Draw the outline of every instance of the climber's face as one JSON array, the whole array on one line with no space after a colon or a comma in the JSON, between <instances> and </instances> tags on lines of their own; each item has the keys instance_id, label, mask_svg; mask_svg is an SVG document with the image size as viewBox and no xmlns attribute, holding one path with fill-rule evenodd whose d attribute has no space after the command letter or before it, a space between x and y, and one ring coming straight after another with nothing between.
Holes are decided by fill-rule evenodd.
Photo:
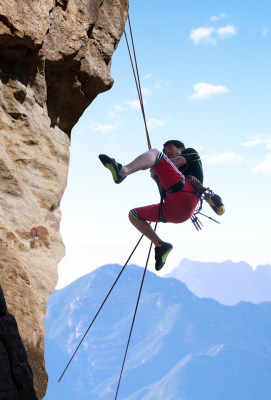
<instances>
[{"instance_id":1,"label":"climber's face","mask_svg":"<svg viewBox=\"0 0 271 400\"><path fill-rule=\"evenodd\" d=\"M172 144L168 144L170 145L165 146L164 150L164 154L169 158L173 158L178 156L181 155L183 148L184 147L178 148L174 145Z\"/></svg>"}]
</instances>

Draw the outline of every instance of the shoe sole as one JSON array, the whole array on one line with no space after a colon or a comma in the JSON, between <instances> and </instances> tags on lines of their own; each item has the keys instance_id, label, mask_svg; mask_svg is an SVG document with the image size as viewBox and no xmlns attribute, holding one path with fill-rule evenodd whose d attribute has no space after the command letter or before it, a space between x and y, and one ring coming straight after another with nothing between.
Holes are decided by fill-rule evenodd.
<instances>
[{"instance_id":1,"label":"shoe sole","mask_svg":"<svg viewBox=\"0 0 271 400\"><path fill-rule=\"evenodd\" d=\"M158 271L160 271L163 267L166 261L169 254L173 248L173 246L167 250L162 256L162 264L159 268L155 266L155 269Z\"/></svg>"},{"instance_id":2,"label":"shoe sole","mask_svg":"<svg viewBox=\"0 0 271 400\"><path fill-rule=\"evenodd\" d=\"M211 207L215 212L216 214L220 216L224 214L225 212L225 208L223 204L218 195L213 195L215 196L208 198L210 199L206 199L206 201Z\"/></svg>"},{"instance_id":3,"label":"shoe sole","mask_svg":"<svg viewBox=\"0 0 271 400\"><path fill-rule=\"evenodd\" d=\"M119 183L124 179L121 180L118 176L116 169L113 164L110 157L106 156L108 155L99 155L99 158L103 165L111 172L114 182L118 184Z\"/></svg>"}]
</instances>

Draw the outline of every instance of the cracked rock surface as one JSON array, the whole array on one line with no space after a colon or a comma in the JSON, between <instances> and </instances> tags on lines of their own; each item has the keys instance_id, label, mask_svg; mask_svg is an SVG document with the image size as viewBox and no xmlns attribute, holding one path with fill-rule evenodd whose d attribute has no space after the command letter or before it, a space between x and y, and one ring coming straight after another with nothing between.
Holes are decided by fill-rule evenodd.
<instances>
[{"instance_id":1,"label":"cracked rock surface","mask_svg":"<svg viewBox=\"0 0 271 400\"><path fill-rule=\"evenodd\" d=\"M122 35L128 11L128 0L1 0L0 7L0 284L3 290L9 311L15 318L33 373L36 392L39 399L44 397L47 385L47 377L44 361L44 319L47 301L57 283L57 265L66 253L60 233L60 223L61 219L60 202L66 186L69 161L69 150L71 130L87 107L98 94L111 88L113 83L110 72L112 55Z\"/></svg>"}]
</instances>

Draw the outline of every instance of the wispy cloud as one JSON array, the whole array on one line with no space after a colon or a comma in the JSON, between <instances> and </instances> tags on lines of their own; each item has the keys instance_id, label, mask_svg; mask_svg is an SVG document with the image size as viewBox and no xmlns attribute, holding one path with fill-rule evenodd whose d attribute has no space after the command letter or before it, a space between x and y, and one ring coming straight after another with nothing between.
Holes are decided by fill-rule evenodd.
<instances>
[{"instance_id":1,"label":"wispy cloud","mask_svg":"<svg viewBox=\"0 0 271 400\"><path fill-rule=\"evenodd\" d=\"M237 33L237 29L233 26L235 25L226 25L226 26L218 28L216 31L216 33L220 39L225 39L230 37L236 34Z\"/></svg>"},{"instance_id":2,"label":"wispy cloud","mask_svg":"<svg viewBox=\"0 0 271 400\"><path fill-rule=\"evenodd\" d=\"M115 110L120 111L124 111L126 108L125 107L118 104L117 103L114 107Z\"/></svg>"},{"instance_id":3,"label":"wispy cloud","mask_svg":"<svg viewBox=\"0 0 271 400\"><path fill-rule=\"evenodd\" d=\"M269 155L266 155L263 161L262 161L257 165L253 168L253 171L257 173L261 173L269 175L271 175L271 154L267 154Z\"/></svg>"},{"instance_id":4,"label":"wispy cloud","mask_svg":"<svg viewBox=\"0 0 271 400\"><path fill-rule=\"evenodd\" d=\"M139 100L126 100L122 102L127 106L128 109L133 110L139 110L140 108L140 104Z\"/></svg>"},{"instance_id":5,"label":"wispy cloud","mask_svg":"<svg viewBox=\"0 0 271 400\"><path fill-rule=\"evenodd\" d=\"M245 147L254 147L258 145L264 145L267 149L271 150L271 135L254 135L256 136L249 137L247 141L242 144Z\"/></svg>"},{"instance_id":6,"label":"wispy cloud","mask_svg":"<svg viewBox=\"0 0 271 400\"><path fill-rule=\"evenodd\" d=\"M248 148L253 148L257 146L261 146L265 148L266 150L270 151L271 149L271 135L256 135L248 138L246 142L242 143L242 146ZM271 154L269 153L270 154L266 154L264 158L253 167L253 172L258 173L266 174L267 175L271 175Z\"/></svg>"},{"instance_id":7,"label":"wispy cloud","mask_svg":"<svg viewBox=\"0 0 271 400\"><path fill-rule=\"evenodd\" d=\"M229 92L229 90L226 86L220 85L215 85L203 82L201 82L196 84L192 87L194 88L194 93L188 98L191 100L205 100L217 95L224 94Z\"/></svg>"},{"instance_id":8,"label":"wispy cloud","mask_svg":"<svg viewBox=\"0 0 271 400\"><path fill-rule=\"evenodd\" d=\"M139 110L140 108L140 104L139 100L123 100L121 106L120 104L116 104L114 107L114 110L122 112L122 111L133 110Z\"/></svg>"},{"instance_id":9,"label":"wispy cloud","mask_svg":"<svg viewBox=\"0 0 271 400\"><path fill-rule=\"evenodd\" d=\"M146 87L142 87L142 95L145 96L150 96L152 95L152 91L151 89Z\"/></svg>"},{"instance_id":10,"label":"wispy cloud","mask_svg":"<svg viewBox=\"0 0 271 400\"><path fill-rule=\"evenodd\" d=\"M82 129L80 127L79 129L77 125L76 125L73 130L72 132L73 136L74 134L79 135L82 133Z\"/></svg>"},{"instance_id":11,"label":"wispy cloud","mask_svg":"<svg viewBox=\"0 0 271 400\"><path fill-rule=\"evenodd\" d=\"M153 118L149 118L151 119L148 119L147 123L149 130L154 130L159 127L164 126L166 123L166 121Z\"/></svg>"},{"instance_id":12,"label":"wispy cloud","mask_svg":"<svg viewBox=\"0 0 271 400\"><path fill-rule=\"evenodd\" d=\"M110 111L108 114L109 118L114 119L116 118L116 112L114 111Z\"/></svg>"},{"instance_id":13,"label":"wispy cloud","mask_svg":"<svg viewBox=\"0 0 271 400\"><path fill-rule=\"evenodd\" d=\"M213 36L212 38L212 33L214 32L214 28L210 27L212 28L199 27L201 28L192 29L190 33L190 40L192 40L193 41L195 45L202 44L216 44L216 40Z\"/></svg>"},{"instance_id":14,"label":"wispy cloud","mask_svg":"<svg viewBox=\"0 0 271 400\"><path fill-rule=\"evenodd\" d=\"M212 16L210 19L210 20L215 22L225 18L228 16L224 13L220 13L220 14L216 16Z\"/></svg>"},{"instance_id":15,"label":"wispy cloud","mask_svg":"<svg viewBox=\"0 0 271 400\"><path fill-rule=\"evenodd\" d=\"M154 89L157 90L161 90L165 89L168 85L168 82L167 81L159 80L160 81L156 81L156 83L154 85Z\"/></svg>"},{"instance_id":16,"label":"wispy cloud","mask_svg":"<svg viewBox=\"0 0 271 400\"><path fill-rule=\"evenodd\" d=\"M91 124L90 129L93 132L98 132L103 134L107 134L118 129L119 125L119 122L116 122L112 124L107 124L95 123Z\"/></svg>"},{"instance_id":17,"label":"wispy cloud","mask_svg":"<svg viewBox=\"0 0 271 400\"><path fill-rule=\"evenodd\" d=\"M203 154L202 159L204 163L204 166L211 165L232 165L241 164L244 160L244 158L240 155L233 152L225 152L227 153L218 154L214 154L204 155Z\"/></svg>"},{"instance_id":18,"label":"wispy cloud","mask_svg":"<svg viewBox=\"0 0 271 400\"><path fill-rule=\"evenodd\" d=\"M216 45L218 40L221 40L229 38L237 34L237 30L235 26L233 25L227 25L216 29L217 28L211 27L201 27L194 29L191 30L189 38L192 40L195 45L208 45L206 44Z\"/></svg>"},{"instance_id":19,"label":"wispy cloud","mask_svg":"<svg viewBox=\"0 0 271 400\"><path fill-rule=\"evenodd\" d=\"M268 35L269 28L268 30L268 28L264 28L262 31L262 36L265 37Z\"/></svg>"},{"instance_id":20,"label":"wispy cloud","mask_svg":"<svg viewBox=\"0 0 271 400\"><path fill-rule=\"evenodd\" d=\"M148 79L152 76L152 73L149 73L145 75L144 74L143 79L147 80Z\"/></svg>"}]
</instances>

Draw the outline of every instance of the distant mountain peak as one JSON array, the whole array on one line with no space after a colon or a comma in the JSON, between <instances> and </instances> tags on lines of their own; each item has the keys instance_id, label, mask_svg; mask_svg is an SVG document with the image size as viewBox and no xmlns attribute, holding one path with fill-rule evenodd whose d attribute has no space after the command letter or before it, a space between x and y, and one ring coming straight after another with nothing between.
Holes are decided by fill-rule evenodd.
<instances>
[{"instance_id":1,"label":"distant mountain peak","mask_svg":"<svg viewBox=\"0 0 271 400\"><path fill-rule=\"evenodd\" d=\"M246 301L255 303L259 303L265 301L271 301L271 266L267 264L263 266L259 265L255 270L247 263L243 261L235 262L228 260L219 263L213 262L208 262L192 261L187 259L183 259L176 268L171 271L166 277L173 277L185 283L190 290L199 297L208 297L216 300L223 304L230 305L236 304L241 301Z\"/></svg>"}]
</instances>

